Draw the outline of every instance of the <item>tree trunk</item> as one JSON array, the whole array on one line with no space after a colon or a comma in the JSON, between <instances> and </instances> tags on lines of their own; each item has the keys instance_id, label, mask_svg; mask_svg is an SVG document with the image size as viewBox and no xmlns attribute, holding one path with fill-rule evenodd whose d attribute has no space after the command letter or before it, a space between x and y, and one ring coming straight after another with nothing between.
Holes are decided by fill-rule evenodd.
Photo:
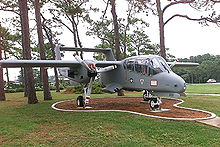
<instances>
[{"instance_id":1,"label":"tree trunk","mask_svg":"<svg viewBox=\"0 0 220 147\"><path fill-rule=\"evenodd\" d=\"M6 72L7 82L8 84L10 82L9 77L9 73L8 68L6 68ZM4 57L6 61L7 58L6 51L4 51Z\"/></svg>"},{"instance_id":2,"label":"tree trunk","mask_svg":"<svg viewBox=\"0 0 220 147\"><path fill-rule=\"evenodd\" d=\"M58 75L57 68L54 68L55 78L56 92L60 92L59 80Z\"/></svg>"},{"instance_id":3,"label":"tree trunk","mask_svg":"<svg viewBox=\"0 0 220 147\"><path fill-rule=\"evenodd\" d=\"M22 38L23 56L23 59L30 60L31 60L31 56L30 41L29 23L28 14L27 0L18 0L19 3L20 15L21 22ZM26 88L27 91L28 101L29 104L34 104L38 102L35 89L34 82L33 72L32 68L25 68L24 72Z\"/></svg>"},{"instance_id":4,"label":"tree trunk","mask_svg":"<svg viewBox=\"0 0 220 147\"><path fill-rule=\"evenodd\" d=\"M115 4L115 0L110 0L111 5L112 7L111 11L113 18L114 29L114 33L115 39L114 37L115 42L116 58L117 61L121 60L120 59L120 47L119 36L119 32L118 23L116 11ZM124 96L124 92L125 91L122 90L118 91L118 96Z\"/></svg>"},{"instance_id":5,"label":"tree trunk","mask_svg":"<svg viewBox=\"0 0 220 147\"><path fill-rule=\"evenodd\" d=\"M5 84L4 86L3 72L3 68L0 66L0 101L5 101L6 100L4 88ZM1 22L0 24L0 60L2 60L2 40L1 31L2 33L1 26Z\"/></svg>"},{"instance_id":6,"label":"tree trunk","mask_svg":"<svg viewBox=\"0 0 220 147\"><path fill-rule=\"evenodd\" d=\"M159 24L160 38L160 53L162 57L166 60L166 55L165 44L164 29L164 28L163 13L161 9L161 5L160 0L156 0L156 4L159 20Z\"/></svg>"},{"instance_id":7,"label":"tree trunk","mask_svg":"<svg viewBox=\"0 0 220 147\"><path fill-rule=\"evenodd\" d=\"M74 16L72 15L71 17L72 21L71 22L73 31L74 43L75 47L77 48L78 47L77 36L74 22ZM76 51L76 54L79 55L78 51Z\"/></svg>"},{"instance_id":8,"label":"tree trunk","mask_svg":"<svg viewBox=\"0 0 220 147\"><path fill-rule=\"evenodd\" d=\"M58 75L57 69L58 68L54 67L55 81L56 88L56 92L60 92L59 80ZM49 39L50 44L52 52L53 58L55 61L56 57L54 49L54 45L52 41L52 38L49 37L48 39Z\"/></svg>"},{"instance_id":9,"label":"tree trunk","mask_svg":"<svg viewBox=\"0 0 220 147\"><path fill-rule=\"evenodd\" d=\"M43 37L42 26L40 12L40 5L39 0L35 0L34 2L35 6L35 13L37 24L38 39L39 43L40 51L40 59L42 60L46 60L44 44ZM44 99L45 100L52 100L52 96L51 95L49 86L48 77L47 69L45 68L41 68L41 74L43 82Z\"/></svg>"},{"instance_id":10,"label":"tree trunk","mask_svg":"<svg viewBox=\"0 0 220 147\"><path fill-rule=\"evenodd\" d=\"M57 69L55 66L54 68L55 80L56 92L60 92L59 80L58 75ZM56 57L55 52L53 48L54 48L54 44L52 42L52 38L48 37L51 38L49 40L51 47L53 58L55 61Z\"/></svg>"},{"instance_id":11,"label":"tree trunk","mask_svg":"<svg viewBox=\"0 0 220 147\"><path fill-rule=\"evenodd\" d=\"M52 30L43 23L43 28L49 41L51 50L52 52L53 60L56 60L55 50L54 52L55 45L53 44L53 40L52 36L53 38L52 31ZM60 92L59 81L57 69L58 68L54 67L55 78L56 92ZM43 16L42 18L45 20L45 19Z\"/></svg>"},{"instance_id":12,"label":"tree trunk","mask_svg":"<svg viewBox=\"0 0 220 147\"><path fill-rule=\"evenodd\" d=\"M22 78L22 82L24 85L24 97L28 97L28 89L27 91L28 88L26 83L24 82L26 82L25 77L25 70L22 66L21 71L22 69L21 74Z\"/></svg>"},{"instance_id":13,"label":"tree trunk","mask_svg":"<svg viewBox=\"0 0 220 147\"><path fill-rule=\"evenodd\" d=\"M115 0L110 0L111 5L112 7L111 11L113 18L114 29L114 33L115 39L114 38L115 42L116 57L117 62L118 61L120 60L120 50L119 35L119 31L117 17L115 6Z\"/></svg>"}]
</instances>

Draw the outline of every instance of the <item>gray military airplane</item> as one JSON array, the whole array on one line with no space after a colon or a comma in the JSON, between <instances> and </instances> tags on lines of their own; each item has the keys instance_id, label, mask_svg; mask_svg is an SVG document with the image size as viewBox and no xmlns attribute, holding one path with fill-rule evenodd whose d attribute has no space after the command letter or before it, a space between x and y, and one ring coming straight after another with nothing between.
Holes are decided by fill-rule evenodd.
<instances>
[{"instance_id":1,"label":"gray military airplane","mask_svg":"<svg viewBox=\"0 0 220 147\"><path fill-rule=\"evenodd\" d=\"M143 97L145 101L149 102L152 110L160 109L161 101L160 96L173 97L179 97L186 89L186 85L185 81L171 70L171 67L177 66L181 67L192 66L198 66L198 63L188 63L170 62L166 62L162 57L155 55L143 55L131 57L125 59L121 61L116 61L113 54L112 49L100 49L84 48L62 47L59 45L55 47L56 57L57 60L4 60L0 61L0 66L3 67L59 67L58 70L61 75L69 79L71 84L79 83L84 85L84 96L78 96L76 102L78 107L85 107L89 102L92 88L92 84L98 74L100 74L100 78L101 84L105 87L103 91L111 93L117 92L122 89L132 91L144 91ZM78 56L74 53L74 58L77 60L67 61L61 60L61 56L60 51L73 51L96 52L100 52L105 54L106 60L104 61L87 60L83 60Z\"/></svg>"}]
</instances>

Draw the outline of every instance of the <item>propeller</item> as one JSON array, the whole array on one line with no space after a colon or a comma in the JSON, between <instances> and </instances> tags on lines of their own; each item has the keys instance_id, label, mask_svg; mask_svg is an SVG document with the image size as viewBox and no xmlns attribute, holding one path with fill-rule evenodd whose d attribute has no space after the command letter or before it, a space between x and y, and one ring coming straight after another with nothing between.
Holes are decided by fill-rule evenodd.
<instances>
[{"instance_id":1,"label":"propeller","mask_svg":"<svg viewBox=\"0 0 220 147\"><path fill-rule=\"evenodd\" d=\"M102 73L105 72L110 71L117 68L117 66L115 65L111 65L103 68L97 69L97 68L93 62L87 64L84 60L83 60L76 54L73 55L78 62L90 72L95 71L98 73Z\"/></svg>"},{"instance_id":2,"label":"propeller","mask_svg":"<svg viewBox=\"0 0 220 147\"><path fill-rule=\"evenodd\" d=\"M76 54L73 55L78 62L84 67L88 70L88 76L90 79L89 83L84 86L85 103L85 104L89 104L88 103L90 99L90 96L92 88L92 84L94 80L97 75L97 73L103 73L109 71L110 71L117 68L117 66L115 65L108 66L103 68L97 69L97 68L93 62L87 63L83 60Z\"/></svg>"}]
</instances>

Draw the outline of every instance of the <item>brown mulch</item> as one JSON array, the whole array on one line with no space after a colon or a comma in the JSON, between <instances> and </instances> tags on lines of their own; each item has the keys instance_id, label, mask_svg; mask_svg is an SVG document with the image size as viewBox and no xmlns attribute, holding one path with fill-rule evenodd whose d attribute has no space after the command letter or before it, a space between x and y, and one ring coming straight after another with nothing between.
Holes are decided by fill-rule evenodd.
<instances>
[{"instance_id":1,"label":"brown mulch","mask_svg":"<svg viewBox=\"0 0 220 147\"><path fill-rule=\"evenodd\" d=\"M154 113L156 112L151 112L149 104L143 103L140 102L144 99L142 98L132 98L126 97L120 98L116 97L118 98L95 98L90 100L89 106L93 108L89 109L80 109L82 110L123 110L136 112L145 114L165 117L178 118L201 118L208 117L211 115L210 114L203 112L191 110L189 110L173 107L173 105L179 102L178 100L168 99L162 99L162 103L161 107L164 109L170 109L170 111L164 112L160 112ZM57 108L69 110L81 110L76 107L76 102L77 101L73 100L71 101L67 101L60 103L57 104L56 107Z\"/></svg>"}]
</instances>

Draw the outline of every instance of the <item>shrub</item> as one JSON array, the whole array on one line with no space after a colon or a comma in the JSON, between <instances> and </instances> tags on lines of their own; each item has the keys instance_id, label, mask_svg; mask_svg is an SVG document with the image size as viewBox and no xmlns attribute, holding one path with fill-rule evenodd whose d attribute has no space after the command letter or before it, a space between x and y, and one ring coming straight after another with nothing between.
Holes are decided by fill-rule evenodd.
<instances>
[{"instance_id":1,"label":"shrub","mask_svg":"<svg viewBox=\"0 0 220 147\"><path fill-rule=\"evenodd\" d=\"M75 92L76 94L80 94L83 93L83 86L80 84L78 84L78 85L74 87Z\"/></svg>"},{"instance_id":2,"label":"shrub","mask_svg":"<svg viewBox=\"0 0 220 147\"><path fill-rule=\"evenodd\" d=\"M50 85L50 90L56 90L56 86Z\"/></svg>"},{"instance_id":3,"label":"shrub","mask_svg":"<svg viewBox=\"0 0 220 147\"><path fill-rule=\"evenodd\" d=\"M64 86L62 85L60 85L60 90L64 90Z\"/></svg>"},{"instance_id":4,"label":"shrub","mask_svg":"<svg viewBox=\"0 0 220 147\"><path fill-rule=\"evenodd\" d=\"M16 89L8 89L4 92L9 93L15 93L16 91Z\"/></svg>"},{"instance_id":5,"label":"shrub","mask_svg":"<svg viewBox=\"0 0 220 147\"><path fill-rule=\"evenodd\" d=\"M100 82L101 81L96 80L98 81L94 81L93 83L92 90L92 94L100 94L104 93L102 90L103 87L102 86Z\"/></svg>"},{"instance_id":6,"label":"shrub","mask_svg":"<svg viewBox=\"0 0 220 147\"><path fill-rule=\"evenodd\" d=\"M42 88L38 87L36 87L35 90L38 91L42 91Z\"/></svg>"},{"instance_id":7,"label":"shrub","mask_svg":"<svg viewBox=\"0 0 220 147\"><path fill-rule=\"evenodd\" d=\"M24 88L16 88L16 92L24 92Z\"/></svg>"},{"instance_id":8,"label":"shrub","mask_svg":"<svg viewBox=\"0 0 220 147\"><path fill-rule=\"evenodd\" d=\"M90 93L95 94L102 94L103 93L102 88L103 88L100 82L101 81L96 80L98 81L94 81L92 87L92 92ZM79 94L82 93L83 93L83 86L79 84L75 87L75 93Z\"/></svg>"},{"instance_id":9,"label":"shrub","mask_svg":"<svg viewBox=\"0 0 220 147\"><path fill-rule=\"evenodd\" d=\"M75 90L74 86L67 86L64 92L61 93L66 94L71 94L75 92Z\"/></svg>"},{"instance_id":10,"label":"shrub","mask_svg":"<svg viewBox=\"0 0 220 147\"><path fill-rule=\"evenodd\" d=\"M66 91L69 91L74 93L75 91L75 90L74 86L67 86L66 89Z\"/></svg>"},{"instance_id":11,"label":"shrub","mask_svg":"<svg viewBox=\"0 0 220 147\"><path fill-rule=\"evenodd\" d=\"M24 85L22 84L18 84L10 82L8 83L7 83L6 87L9 89L24 88Z\"/></svg>"}]
</instances>

